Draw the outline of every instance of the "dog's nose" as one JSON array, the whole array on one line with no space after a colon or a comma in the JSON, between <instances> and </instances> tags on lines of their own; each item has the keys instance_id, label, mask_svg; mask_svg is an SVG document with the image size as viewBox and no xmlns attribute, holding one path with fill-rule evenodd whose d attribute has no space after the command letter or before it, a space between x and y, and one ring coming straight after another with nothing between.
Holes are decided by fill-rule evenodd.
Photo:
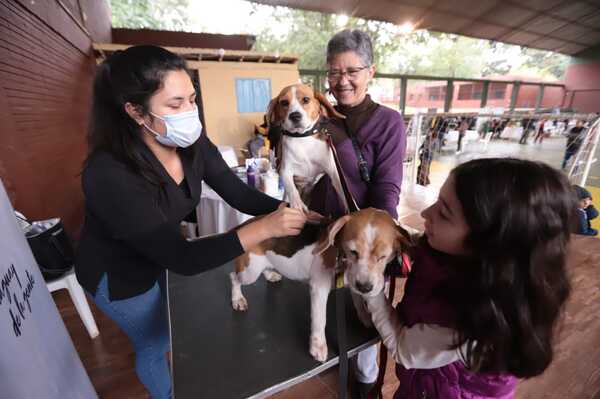
<instances>
[{"instance_id":1,"label":"dog's nose","mask_svg":"<svg viewBox=\"0 0 600 399\"><path fill-rule=\"evenodd\" d=\"M299 122L302 118L302 114L299 112L295 111L295 112L290 113L288 117L292 122Z\"/></svg>"},{"instance_id":2,"label":"dog's nose","mask_svg":"<svg viewBox=\"0 0 600 399\"><path fill-rule=\"evenodd\" d=\"M358 282L357 280L356 284L355 284L358 291L364 294L369 293L373 288L373 284L370 282L364 282L366 283Z\"/></svg>"}]
</instances>

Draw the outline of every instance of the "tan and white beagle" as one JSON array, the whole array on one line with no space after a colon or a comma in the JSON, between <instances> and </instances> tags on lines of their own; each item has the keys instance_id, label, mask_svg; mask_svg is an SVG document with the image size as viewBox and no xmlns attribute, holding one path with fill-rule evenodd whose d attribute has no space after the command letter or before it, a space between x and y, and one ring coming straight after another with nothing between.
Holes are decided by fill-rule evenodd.
<instances>
[{"instance_id":1,"label":"tan and white beagle","mask_svg":"<svg viewBox=\"0 0 600 399\"><path fill-rule=\"evenodd\" d=\"M282 130L279 172L285 188L286 195L291 207L309 211L305 202L317 181L325 174L329 176L336 191L346 209L348 208L331 149L329 148L325 135L320 128L320 121L329 117L346 118L333 108L324 95L303 84L296 84L284 88L270 103L267 112L267 120L270 125L280 125ZM302 186L297 187L294 181L294 176L298 177L297 181L303 181Z\"/></svg>"},{"instance_id":2,"label":"tan and white beagle","mask_svg":"<svg viewBox=\"0 0 600 399\"><path fill-rule=\"evenodd\" d=\"M350 287L360 320L367 326L371 326L371 319L360 296L375 296L384 289L384 272L387 264L406 250L410 242L406 231L399 226L387 212L371 208L367 208L342 217L325 227L307 224L299 236L269 239L262 242L239 257L235 260L236 270L230 274L232 285L232 305L235 310L244 311L248 309L248 303L242 292L242 286L254 283L262 273L268 281L279 281L282 275L293 280L307 281L310 287L311 309L311 334L309 344L310 353L316 360L323 362L327 360L328 351L325 334L327 300L334 283L335 275L338 270L344 271L344 284Z\"/></svg>"}]
</instances>

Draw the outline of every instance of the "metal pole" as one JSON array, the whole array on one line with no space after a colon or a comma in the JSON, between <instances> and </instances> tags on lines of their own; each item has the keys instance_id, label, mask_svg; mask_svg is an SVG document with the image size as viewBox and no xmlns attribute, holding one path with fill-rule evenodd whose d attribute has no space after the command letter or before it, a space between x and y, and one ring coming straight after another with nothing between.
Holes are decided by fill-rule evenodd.
<instances>
[{"instance_id":1,"label":"metal pole","mask_svg":"<svg viewBox=\"0 0 600 399\"><path fill-rule=\"evenodd\" d=\"M516 104L520 88L520 82L514 82L513 87L511 95L511 100L509 108L510 112L514 111Z\"/></svg>"},{"instance_id":2,"label":"metal pole","mask_svg":"<svg viewBox=\"0 0 600 399\"><path fill-rule=\"evenodd\" d=\"M600 118L590 127L591 133L594 135L592 139L593 140L589 154L585 163L584 171L579 182L580 186L584 187L586 183L592 163L596 161L594 158L597 146L600 136L599 132Z\"/></svg>"},{"instance_id":3,"label":"metal pole","mask_svg":"<svg viewBox=\"0 0 600 399\"><path fill-rule=\"evenodd\" d=\"M483 81L482 95L481 99L480 108L485 108L487 104L489 88L489 81L485 81L484 83Z\"/></svg>"},{"instance_id":4,"label":"metal pole","mask_svg":"<svg viewBox=\"0 0 600 399\"><path fill-rule=\"evenodd\" d=\"M423 115L418 112L413 115L415 122L413 126L415 138L415 145L413 159L413 165L412 172L411 176L412 184L415 185L417 181L417 161L419 158L419 142L421 131L422 124L423 120Z\"/></svg>"},{"instance_id":5,"label":"metal pole","mask_svg":"<svg viewBox=\"0 0 600 399\"><path fill-rule=\"evenodd\" d=\"M452 104L453 96L454 81L450 79L447 82L445 98L444 107L444 112L449 112L451 108Z\"/></svg>"},{"instance_id":6,"label":"metal pole","mask_svg":"<svg viewBox=\"0 0 600 399\"><path fill-rule=\"evenodd\" d=\"M322 93L323 91L322 83L321 78L322 77L318 74L315 74L315 81L317 86L317 90Z\"/></svg>"},{"instance_id":7,"label":"metal pole","mask_svg":"<svg viewBox=\"0 0 600 399\"><path fill-rule=\"evenodd\" d=\"M544 94L545 84L544 86L543 84L539 86L539 90L538 95L536 100L535 111L538 111L540 108L543 100Z\"/></svg>"},{"instance_id":8,"label":"metal pole","mask_svg":"<svg viewBox=\"0 0 600 399\"><path fill-rule=\"evenodd\" d=\"M399 108L401 115L405 115L406 104L407 84L407 78L403 76L400 80L400 91Z\"/></svg>"}]
</instances>

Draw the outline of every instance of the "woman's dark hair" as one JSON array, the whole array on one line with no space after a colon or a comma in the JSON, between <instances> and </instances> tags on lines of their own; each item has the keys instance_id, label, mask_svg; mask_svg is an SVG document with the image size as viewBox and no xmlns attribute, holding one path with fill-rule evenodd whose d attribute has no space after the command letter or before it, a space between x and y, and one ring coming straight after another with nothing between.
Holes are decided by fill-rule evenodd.
<instances>
[{"instance_id":1,"label":"woman's dark hair","mask_svg":"<svg viewBox=\"0 0 600 399\"><path fill-rule=\"evenodd\" d=\"M552 361L554 328L564 304L570 292L570 285L565 266L566 253L577 205L570 184L564 174L542 163L508 158L474 159L457 167L452 171L457 196L462 206L466 221L470 229L465 243L475 261L459 270L461 286L448 295L448 299L456 303L459 314L457 328L459 335L458 346L467 343L466 361L469 368L475 371L507 372L523 379L541 374Z\"/></svg>"},{"instance_id":2,"label":"woman's dark hair","mask_svg":"<svg viewBox=\"0 0 600 399\"><path fill-rule=\"evenodd\" d=\"M141 127L125 112L125 104L128 102L134 105L142 115L148 115L150 98L162 87L167 72L180 70L187 71L185 61L180 57L165 49L155 46L144 45L130 47L122 51L116 51L98 66L93 88L92 108L88 134L88 156L83 167L98 150L108 152L156 186L161 186L162 182L158 174L142 156L140 150L144 144L141 137Z\"/></svg>"}]
</instances>

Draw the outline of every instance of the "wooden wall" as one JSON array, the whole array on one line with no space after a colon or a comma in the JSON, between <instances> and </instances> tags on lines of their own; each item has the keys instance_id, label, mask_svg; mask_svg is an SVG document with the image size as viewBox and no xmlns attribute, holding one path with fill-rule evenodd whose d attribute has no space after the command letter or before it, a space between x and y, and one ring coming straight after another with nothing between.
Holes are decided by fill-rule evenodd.
<instances>
[{"instance_id":1,"label":"wooden wall","mask_svg":"<svg viewBox=\"0 0 600 399\"><path fill-rule=\"evenodd\" d=\"M63 219L69 233L77 237L83 218L83 202L79 175L86 150L85 141L95 63L91 50L91 42L111 42L110 13L107 0L47 0L34 2L25 0L0 0L0 175L14 207L32 219L40 219L59 216Z\"/></svg>"},{"instance_id":2,"label":"wooden wall","mask_svg":"<svg viewBox=\"0 0 600 399\"><path fill-rule=\"evenodd\" d=\"M238 113L237 106L235 82L237 78L271 79L271 98L276 97L285 86L300 82L298 64L246 62L188 61L188 67L198 72L201 92L206 131L211 140L216 144L234 146L237 154L241 156L239 149L244 148L247 141L254 136L254 125L262 123L265 112L247 113Z\"/></svg>"}]
</instances>

